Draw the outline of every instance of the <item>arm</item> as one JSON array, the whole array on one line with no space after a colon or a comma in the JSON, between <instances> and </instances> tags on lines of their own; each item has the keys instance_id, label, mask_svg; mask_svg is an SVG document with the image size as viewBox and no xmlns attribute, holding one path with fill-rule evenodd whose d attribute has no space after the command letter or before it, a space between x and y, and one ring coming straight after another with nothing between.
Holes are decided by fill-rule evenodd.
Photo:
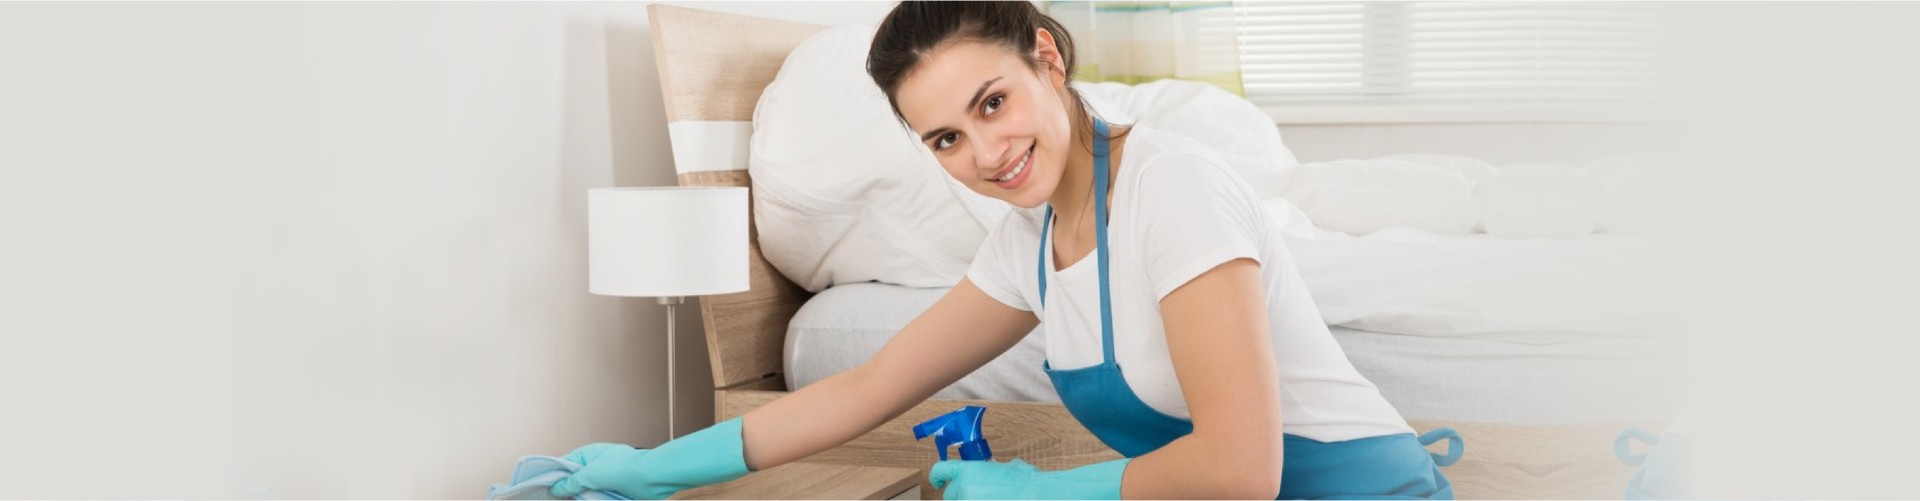
<instances>
[{"instance_id":1,"label":"arm","mask_svg":"<svg viewBox=\"0 0 1920 501\"><path fill-rule=\"evenodd\" d=\"M1280 394L1259 263L1243 258L1226 262L1206 272L1165 296L1160 303L1170 355L1193 421L1194 432L1150 453L1133 459L1124 472L1121 497L1135 499L1211 498L1216 499L1272 499L1279 491L1283 449Z\"/></svg>"},{"instance_id":2,"label":"arm","mask_svg":"<svg viewBox=\"0 0 1920 501\"><path fill-rule=\"evenodd\" d=\"M904 328L873 357L856 368L817 382L743 415L742 438L747 466L755 471L770 468L843 444L899 415L1010 349L1039 323L1031 312L1009 307L988 296L965 278Z\"/></svg>"}]
</instances>

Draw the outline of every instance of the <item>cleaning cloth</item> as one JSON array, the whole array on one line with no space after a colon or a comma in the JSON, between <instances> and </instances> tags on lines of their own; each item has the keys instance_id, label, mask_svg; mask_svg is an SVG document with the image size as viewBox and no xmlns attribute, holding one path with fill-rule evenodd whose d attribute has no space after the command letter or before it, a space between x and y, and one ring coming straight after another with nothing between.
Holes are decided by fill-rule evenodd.
<instances>
[{"instance_id":1,"label":"cleaning cloth","mask_svg":"<svg viewBox=\"0 0 1920 501\"><path fill-rule=\"evenodd\" d=\"M582 465L558 457L537 455L530 455L521 458L516 466L510 484L494 484L489 487L487 500L546 500L563 499L554 497L549 492L549 487L561 479L569 476L580 469ZM591 490L586 490L577 495L574 499L587 500L625 500L630 499L614 492Z\"/></svg>"}]
</instances>

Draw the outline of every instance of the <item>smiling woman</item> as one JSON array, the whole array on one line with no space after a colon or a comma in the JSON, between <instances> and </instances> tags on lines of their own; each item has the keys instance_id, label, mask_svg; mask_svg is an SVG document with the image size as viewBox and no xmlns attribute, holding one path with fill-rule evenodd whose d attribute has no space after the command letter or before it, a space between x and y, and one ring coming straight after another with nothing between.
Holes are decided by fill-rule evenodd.
<instances>
[{"instance_id":1,"label":"smiling woman","mask_svg":"<svg viewBox=\"0 0 1920 501\"><path fill-rule=\"evenodd\" d=\"M1634 473L1609 457L1618 426L1611 423L1573 426L1475 423L1454 418L1404 423L1367 379L1356 377L1306 294L1294 255L1274 242L1273 223L1289 216L1252 214L1243 187L1216 153L1172 136L1185 136L1229 152L1248 143L1218 127L1272 127L1264 119L1236 120L1209 106L1185 106L1154 98L1165 112L1143 112L1091 85L1079 84L1094 109L1131 123L1124 156L1109 156L1111 216L1086 215L1084 229L1108 220L1111 239L1099 259L1066 259L1059 236L1078 224L1007 204L983 228L997 228L971 267L876 329L873 346L844 351L852 358L829 368L782 356L782 340L805 343L793 330L808 324L791 309L823 308L842 281L811 300L775 271L756 267L754 291L702 301L716 374L717 419L741 418L741 449L731 451L756 470L795 460L927 468L934 458L908 432L912 425L966 404L989 407L986 429L1003 459L1021 458L1047 483L1115 488L1071 494L1077 497L1271 497L1271 475L1281 477L1279 495L1442 496L1450 488L1469 498L1605 498ZM762 136L813 143L814 151L885 150L887 177L862 178L862 187L908 175L932 175L967 201L989 201L938 167L934 153L891 107L863 69L876 31L864 27L814 36L792 50L712 37L714 32L772 32L763 18L669 19L668 13L701 12L656 4L655 31L670 102L683 120L716 97L762 103L728 119L755 119L755 162L763 160ZM1002 394L953 393L960 375L994 372L983 361L1040 378L1107 375L1131 391L1107 393L1092 407L1061 390L1061 406ZM847 74L811 93L784 94L790 102L821 102L808 119L770 129L757 123L768 110L759 86L821 60L805 48L835 47L849 56L831 63ZM941 467L947 497L1038 495L1018 485L1019 495L978 488L1028 472L998 462L995 466ZM1411 450L1408 428L1422 432L1454 425L1475 447L1442 477L1433 472L1434 461ZM715 61L781 59L780 77L740 83L741 72L701 72ZM770 230L808 231L833 221L771 220L763 199L754 205L758 239L770 252L786 243L766 238ZM682 184L754 185L757 198L769 194L780 173L735 171L728 178L682 175ZM972 79L943 107L980 113L967 103L991 75ZM1051 472L1125 458L1134 455L1113 478L1114 464L1065 477ZM1397 467L1373 459L1358 467L1338 461L1371 452L1403 460ZM1271 452L1284 443L1285 470L1266 470ZM811 173L845 177L861 170L830 164ZM1065 166L1065 177L1097 166L1090 160ZM868 127L875 131L852 143L840 137ZM1411 487L1400 493L1375 483L1397 480ZM1029 330L1042 320L1048 324L1042 336L1010 331ZM1030 51L1004 49L1005 58L1026 60ZM1111 427L1112 418L1154 427ZM1011 95L994 114L1025 101ZM1105 288L1095 272L1111 261ZM1041 245L1041 226L1060 228ZM1196 122L1209 124L1201 136L1188 135ZM1081 132L1092 149L1091 116ZM869 104L855 106L844 98L856 93ZM974 139L961 130L955 151ZM667 460L686 448L656 450ZM1099 314L1103 294L1113 316ZM1008 353L1012 342L1032 351ZM1060 98L1063 115L1075 101ZM1036 150L1032 169L1048 154ZM1053 393L1051 381L1033 389Z\"/></svg>"},{"instance_id":2,"label":"smiling woman","mask_svg":"<svg viewBox=\"0 0 1920 501\"><path fill-rule=\"evenodd\" d=\"M906 2L897 7L876 33L866 67L900 118L937 158L948 175L978 193L1008 202L1019 209L988 237L962 284L927 315L976 292L1048 325L1045 370L1069 411L1086 429L1127 458L1059 472L1040 472L1021 462L936 465L931 480L950 497L1328 497L1452 497L1451 486L1396 411L1346 360L1315 310L1258 197L1217 152L1193 140L1134 123L1118 135L1071 87L1073 37L1027 2ZM867 364L884 368L926 342L912 325Z\"/></svg>"},{"instance_id":3,"label":"smiling woman","mask_svg":"<svg viewBox=\"0 0 1920 501\"><path fill-rule=\"evenodd\" d=\"M899 416L1009 350L1042 323L1047 324L1043 369L1073 419L1123 458L1045 472L1026 462L942 462L931 468L930 483L951 499L982 498L1450 498L1453 488L1424 447L1451 430L1419 438L1372 384L1349 364L1317 312L1273 219L1256 193L1213 148L1144 123L1115 127L1096 115L1071 85L1072 36L1028 2L1007 2L904 2L893 10L875 33L865 66L899 120L960 185L1015 207L988 235L961 280L860 365L647 453L583 457L580 487L606 486L640 495L662 495L794 461L846 443Z\"/></svg>"},{"instance_id":4,"label":"smiling woman","mask_svg":"<svg viewBox=\"0 0 1920 501\"><path fill-rule=\"evenodd\" d=\"M1136 123L1116 132L1070 87L1072 37L1028 2L1007 2L904 2L892 11L874 35L866 67L903 125L937 158L945 173L974 192L1011 203L1015 209L986 238L963 279L860 365L647 453L583 457L580 487L606 486L640 495L662 495L804 458L866 434L1006 352L1041 323L1047 323L1044 370L1072 418L1124 458L1047 472L1025 462L939 462L930 471L930 483L951 499L978 498L1451 498L1452 487L1424 446L1452 430L1417 438L1398 412L1349 364L1316 310L1273 220L1253 190L1215 150L1193 140Z\"/></svg>"}]
</instances>

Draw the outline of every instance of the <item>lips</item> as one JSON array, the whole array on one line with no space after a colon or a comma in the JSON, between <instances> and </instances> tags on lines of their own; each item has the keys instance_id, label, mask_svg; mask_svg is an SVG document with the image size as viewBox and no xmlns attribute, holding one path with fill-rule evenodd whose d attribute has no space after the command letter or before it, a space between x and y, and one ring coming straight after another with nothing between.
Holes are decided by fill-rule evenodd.
<instances>
[{"instance_id":1,"label":"lips","mask_svg":"<svg viewBox=\"0 0 1920 501\"><path fill-rule=\"evenodd\" d=\"M991 180L998 188L1008 191L1018 190L1031 177L1034 170L1033 162L1035 155L1034 148L1030 147L1027 152L1015 161L1012 169L1004 171L1001 175L1006 180Z\"/></svg>"},{"instance_id":2,"label":"lips","mask_svg":"<svg viewBox=\"0 0 1920 501\"><path fill-rule=\"evenodd\" d=\"M1022 155L1011 160L1008 165L993 175L988 177L988 181L998 183L1003 183L1010 180L1014 170L1023 166L1030 162L1034 147L1030 146Z\"/></svg>"}]
</instances>

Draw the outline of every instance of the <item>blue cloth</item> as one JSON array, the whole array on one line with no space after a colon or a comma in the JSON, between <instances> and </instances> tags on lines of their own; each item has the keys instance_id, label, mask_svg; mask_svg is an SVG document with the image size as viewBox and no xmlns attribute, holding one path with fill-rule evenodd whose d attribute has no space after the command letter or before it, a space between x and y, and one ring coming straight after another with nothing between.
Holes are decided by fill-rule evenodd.
<instances>
[{"instance_id":1,"label":"blue cloth","mask_svg":"<svg viewBox=\"0 0 1920 501\"><path fill-rule=\"evenodd\" d=\"M1054 370L1044 361L1043 367L1070 413L1104 443L1128 458L1146 454L1192 432L1191 421L1162 413L1141 401L1125 380L1115 358L1110 285L1107 194L1109 172L1108 125L1095 118L1094 152L1095 212L1103 358L1102 364L1072 370ZM1407 499L1452 499L1452 488L1435 460L1452 461L1460 455L1459 436L1448 430L1423 437L1428 441L1451 437L1450 451L1446 458L1437 458L1422 447L1422 440L1407 433L1328 443L1291 435L1285 435L1282 483L1278 499L1398 498ZM1043 220L1039 259L1039 293L1044 307L1047 286L1046 243L1054 213L1049 205Z\"/></svg>"},{"instance_id":2,"label":"blue cloth","mask_svg":"<svg viewBox=\"0 0 1920 501\"><path fill-rule=\"evenodd\" d=\"M549 492L549 487L559 480L568 477L580 469L582 465L558 457L535 455L521 457L515 468L509 484L494 484L489 487L487 500L544 500L565 499L553 497ZM629 499L617 493L593 490L588 490L581 493L572 499L591 500L624 500Z\"/></svg>"}]
</instances>

